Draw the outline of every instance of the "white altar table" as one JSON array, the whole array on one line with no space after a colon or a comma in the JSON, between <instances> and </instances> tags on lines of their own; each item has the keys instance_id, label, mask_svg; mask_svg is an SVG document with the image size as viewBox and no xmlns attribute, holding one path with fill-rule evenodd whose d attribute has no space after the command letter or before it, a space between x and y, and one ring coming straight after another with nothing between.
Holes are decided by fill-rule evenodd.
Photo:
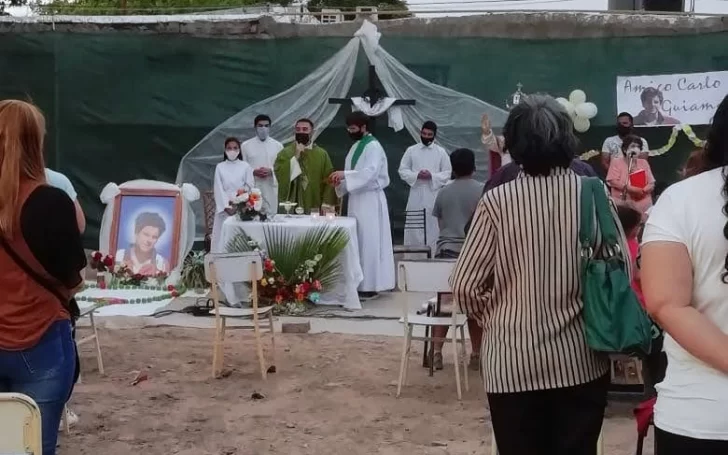
<instances>
[{"instance_id":1,"label":"white altar table","mask_svg":"<svg viewBox=\"0 0 728 455\"><path fill-rule=\"evenodd\" d=\"M274 219L266 222L248 221L243 222L234 217L230 217L224 222L221 233L222 239L222 245L227 245L241 229L252 239L259 243L263 249L265 240L264 226L282 226L294 236L298 237L313 228L324 226L340 227L346 230L349 237L349 242L341 254L340 258L342 269L342 275L339 283L334 289L324 290L321 295L320 305L341 305L346 308L357 309L361 308L357 290L363 278L359 254L358 240L355 219L350 217L337 217L332 220L327 220L321 217L314 221L309 215L287 217L283 215L276 215ZM237 304L241 302L244 287L226 283L221 288L230 304Z\"/></svg>"}]
</instances>

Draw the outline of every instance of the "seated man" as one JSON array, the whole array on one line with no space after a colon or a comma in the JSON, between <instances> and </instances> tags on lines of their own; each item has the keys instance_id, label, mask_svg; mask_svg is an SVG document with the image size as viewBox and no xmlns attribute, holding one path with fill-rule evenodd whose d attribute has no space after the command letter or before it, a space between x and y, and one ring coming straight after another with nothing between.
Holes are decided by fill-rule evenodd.
<instances>
[{"instance_id":1,"label":"seated man","mask_svg":"<svg viewBox=\"0 0 728 455\"><path fill-rule=\"evenodd\" d=\"M468 149L459 149L451 152L450 159L452 167L453 181L441 189L436 198L432 214L437 218L440 231L437 243L436 258L457 258L465 239L465 226L473 214L481 197L484 185L476 181L472 177L475 171L475 159L474 152ZM472 350L470 361L470 368L479 371L482 330L477 320L469 315L468 328L471 340ZM433 345L434 351L434 367L442 370L442 348L445 341L435 341ZM433 336L443 338L447 336L448 327L433 327Z\"/></svg>"}]
</instances>

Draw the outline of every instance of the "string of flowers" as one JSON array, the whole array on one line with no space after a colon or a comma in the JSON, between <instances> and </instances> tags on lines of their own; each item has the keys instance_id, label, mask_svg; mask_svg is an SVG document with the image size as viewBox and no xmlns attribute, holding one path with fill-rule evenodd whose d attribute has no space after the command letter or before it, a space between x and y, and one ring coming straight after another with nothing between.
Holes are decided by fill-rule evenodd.
<instances>
[{"instance_id":1,"label":"string of flowers","mask_svg":"<svg viewBox=\"0 0 728 455\"><path fill-rule=\"evenodd\" d=\"M89 302L102 305L125 304L141 304L157 302L167 300L178 297L186 292L185 287L178 288L172 285L165 287L144 285L146 286L120 285L112 289L129 290L144 290L167 291L161 294L151 297L134 297L130 298L110 297L94 297L78 295L77 300L84 302ZM82 292L88 289L106 289L95 284L87 283Z\"/></svg>"}]
</instances>

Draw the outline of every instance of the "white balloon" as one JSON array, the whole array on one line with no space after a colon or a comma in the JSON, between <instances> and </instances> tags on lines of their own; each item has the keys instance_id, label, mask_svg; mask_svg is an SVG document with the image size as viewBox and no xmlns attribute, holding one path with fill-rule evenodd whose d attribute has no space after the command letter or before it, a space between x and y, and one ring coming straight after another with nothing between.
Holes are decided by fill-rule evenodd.
<instances>
[{"instance_id":1,"label":"white balloon","mask_svg":"<svg viewBox=\"0 0 728 455\"><path fill-rule=\"evenodd\" d=\"M577 116L574 120L574 128L577 132L582 133L586 132L590 127L590 120L583 117Z\"/></svg>"},{"instance_id":2,"label":"white balloon","mask_svg":"<svg viewBox=\"0 0 728 455\"><path fill-rule=\"evenodd\" d=\"M576 115L588 119L592 119L597 115L598 111L597 107L594 103L590 102L586 102L576 106L575 109Z\"/></svg>"},{"instance_id":3,"label":"white balloon","mask_svg":"<svg viewBox=\"0 0 728 455\"><path fill-rule=\"evenodd\" d=\"M569 115L573 117L575 112L575 108L573 104L568 100L560 97L556 99L566 110Z\"/></svg>"},{"instance_id":4,"label":"white balloon","mask_svg":"<svg viewBox=\"0 0 728 455\"><path fill-rule=\"evenodd\" d=\"M577 90L572 91L569 96L569 101L575 106L586 102L586 95L584 91L579 89L575 89Z\"/></svg>"}]
</instances>

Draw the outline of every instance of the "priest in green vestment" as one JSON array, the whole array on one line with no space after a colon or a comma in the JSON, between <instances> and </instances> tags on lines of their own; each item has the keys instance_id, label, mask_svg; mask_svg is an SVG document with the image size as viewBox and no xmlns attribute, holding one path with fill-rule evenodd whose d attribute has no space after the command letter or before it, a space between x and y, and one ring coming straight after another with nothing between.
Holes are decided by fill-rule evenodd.
<instances>
[{"instance_id":1,"label":"priest in green vestment","mask_svg":"<svg viewBox=\"0 0 728 455\"><path fill-rule=\"evenodd\" d=\"M313 122L307 119L300 119L295 126L295 139L293 143L289 144L278 154L275 162L274 169L278 183L278 202L288 201L297 203L297 207L302 207L307 214L312 211L318 211L322 204L336 205L337 199L334 188L329 181L329 177L334 170L331 160L326 150L312 143L311 139L313 135ZM285 212L281 207L278 212Z\"/></svg>"}]
</instances>

